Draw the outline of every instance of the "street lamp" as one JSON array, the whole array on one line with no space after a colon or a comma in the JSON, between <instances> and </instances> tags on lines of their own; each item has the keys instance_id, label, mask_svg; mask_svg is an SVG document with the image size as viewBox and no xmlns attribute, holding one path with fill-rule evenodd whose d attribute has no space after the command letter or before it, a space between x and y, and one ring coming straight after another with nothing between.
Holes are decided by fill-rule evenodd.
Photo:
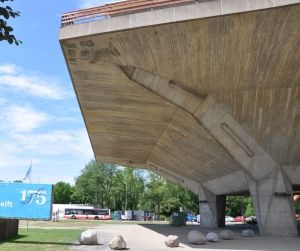
<instances>
[{"instance_id":1,"label":"street lamp","mask_svg":"<svg viewBox=\"0 0 300 251\"><path fill-rule=\"evenodd\" d=\"M127 220L128 216L126 212L127 208L127 182L123 182L125 183L125 213L124 211L125 218L125 222Z\"/></svg>"},{"instance_id":2,"label":"street lamp","mask_svg":"<svg viewBox=\"0 0 300 251\"><path fill-rule=\"evenodd\" d=\"M125 220L127 220L127 215L126 211L127 207L127 182L125 182L125 189L126 193L125 198L125 213L124 211L125 215Z\"/></svg>"}]
</instances>

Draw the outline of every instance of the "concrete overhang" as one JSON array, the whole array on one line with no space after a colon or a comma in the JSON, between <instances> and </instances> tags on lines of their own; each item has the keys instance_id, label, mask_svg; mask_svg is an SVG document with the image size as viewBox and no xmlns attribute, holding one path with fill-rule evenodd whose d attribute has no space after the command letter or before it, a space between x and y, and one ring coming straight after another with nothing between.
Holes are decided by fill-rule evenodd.
<instances>
[{"instance_id":1,"label":"concrete overhang","mask_svg":"<svg viewBox=\"0 0 300 251\"><path fill-rule=\"evenodd\" d=\"M269 1L224 0L220 1L196 1L192 4L183 5L112 17L100 20L62 27L60 31L60 41L97 161L150 169L159 172L180 183L185 178L203 184L216 194L231 193L247 190L246 180L240 165L219 143L193 115L138 83L132 76L144 79L159 87L166 83L185 90L199 98L199 105L206 96L211 96L226 109L232 111L232 115L252 138L281 165L286 165L290 176L299 171L300 161L300 52L300 1ZM300 183L300 177L292 180Z\"/></svg>"},{"instance_id":2,"label":"concrete overhang","mask_svg":"<svg viewBox=\"0 0 300 251\"><path fill-rule=\"evenodd\" d=\"M104 17L99 20L93 21L89 21L65 27L60 30L60 40L68 39L83 36L90 36L94 34L101 34L109 32L124 31L124 30L171 23L176 23L184 21L189 21L196 19L233 14L266 9L294 4L298 4L300 0L205 0L197 1L195 0L194 3L190 4L175 5L170 7L150 9L146 11L104 18Z\"/></svg>"}]
</instances>

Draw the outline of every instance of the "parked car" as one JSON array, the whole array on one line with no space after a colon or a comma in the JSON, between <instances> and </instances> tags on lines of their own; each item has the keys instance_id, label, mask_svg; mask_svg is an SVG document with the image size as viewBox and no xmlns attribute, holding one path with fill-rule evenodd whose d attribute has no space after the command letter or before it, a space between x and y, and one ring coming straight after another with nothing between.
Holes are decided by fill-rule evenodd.
<instances>
[{"instance_id":1,"label":"parked car","mask_svg":"<svg viewBox=\"0 0 300 251\"><path fill-rule=\"evenodd\" d=\"M238 216L234 218L235 223L236 222L240 222L245 223L246 221L246 217L244 216Z\"/></svg>"},{"instance_id":2,"label":"parked car","mask_svg":"<svg viewBox=\"0 0 300 251\"><path fill-rule=\"evenodd\" d=\"M197 217L193 214L186 214L186 221L189 222L196 222L197 221Z\"/></svg>"},{"instance_id":3,"label":"parked car","mask_svg":"<svg viewBox=\"0 0 300 251\"><path fill-rule=\"evenodd\" d=\"M256 216L250 216L246 218L246 223L249 224L257 224L257 221Z\"/></svg>"},{"instance_id":4,"label":"parked car","mask_svg":"<svg viewBox=\"0 0 300 251\"><path fill-rule=\"evenodd\" d=\"M225 222L234 222L235 221L233 217L229 216L225 216Z\"/></svg>"}]
</instances>

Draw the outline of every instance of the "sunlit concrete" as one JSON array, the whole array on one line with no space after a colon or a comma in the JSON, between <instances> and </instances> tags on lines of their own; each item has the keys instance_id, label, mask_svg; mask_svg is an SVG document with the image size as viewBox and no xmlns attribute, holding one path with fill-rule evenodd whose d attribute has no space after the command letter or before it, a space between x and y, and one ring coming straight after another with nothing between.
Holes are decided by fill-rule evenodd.
<instances>
[{"instance_id":1,"label":"sunlit concrete","mask_svg":"<svg viewBox=\"0 0 300 251\"><path fill-rule=\"evenodd\" d=\"M294 236L298 234L295 221L292 197L292 186L300 185L300 17L300 1L270 1L225 0L219 1L200 1L190 4L135 13L63 27L60 31L60 41L97 161L150 169L198 194L201 217L206 226L214 227L222 225L220 217L223 213L217 202L221 195L250 192L254 203L260 231L264 234Z\"/></svg>"}]
</instances>

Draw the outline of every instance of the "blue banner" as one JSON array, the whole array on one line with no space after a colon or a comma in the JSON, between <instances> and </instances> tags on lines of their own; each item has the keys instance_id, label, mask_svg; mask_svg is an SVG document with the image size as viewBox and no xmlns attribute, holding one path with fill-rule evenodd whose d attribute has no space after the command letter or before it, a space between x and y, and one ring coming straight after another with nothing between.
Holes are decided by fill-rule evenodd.
<instances>
[{"instance_id":1,"label":"blue banner","mask_svg":"<svg viewBox=\"0 0 300 251\"><path fill-rule=\"evenodd\" d=\"M28 219L32 219L47 220L51 219L52 209L52 185L48 184L9 183L0 183L0 218Z\"/></svg>"}]
</instances>

